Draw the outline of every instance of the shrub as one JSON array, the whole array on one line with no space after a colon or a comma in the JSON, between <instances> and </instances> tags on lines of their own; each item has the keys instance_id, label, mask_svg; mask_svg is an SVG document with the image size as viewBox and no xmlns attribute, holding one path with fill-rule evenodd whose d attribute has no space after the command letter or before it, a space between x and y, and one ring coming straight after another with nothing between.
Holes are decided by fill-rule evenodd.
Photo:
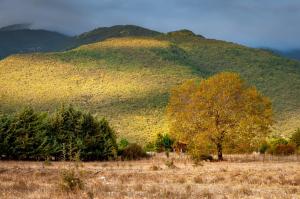
<instances>
[{"instance_id":1,"label":"shrub","mask_svg":"<svg viewBox=\"0 0 300 199\"><path fill-rule=\"evenodd\" d=\"M213 161L213 156L209 154L204 154L198 153L200 154L193 154L191 157L194 162L195 165L201 165L200 162L203 161Z\"/></svg>"},{"instance_id":2,"label":"shrub","mask_svg":"<svg viewBox=\"0 0 300 199\"><path fill-rule=\"evenodd\" d=\"M196 165L200 162L204 160L209 160L209 159L213 160L211 155L209 154L212 154L214 150L214 146L212 145L204 138L196 136L194 140L190 142L187 146L188 153L193 161L194 161Z\"/></svg>"},{"instance_id":3,"label":"shrub","mask_svg":"<svg viewBox=\"0 0 300 199\"><path fill-rule=\"evenodd\" d=\"M83 189L84 185L83 180L82 182L81 178L76 175L74 170L66 170L61 173L61 188L65 191L74 191L80 189L80 190Z\"/></svg>"},{"instance_id":4,"label":"shrub","mask_svg":"<svg viewBox=\"0 0 300 199\"><path fill-rule=\"evenodd\" d=\"M151 167L150 165L150 170L157 171L157 170L161 170L161 168L160 167L156 165L152 165Z\"/></svg>"},{"instance_id":5,"label":"shrub","mask_svg":"<svg viewBox=\"0 0 300 199\"><path fill-rule=\"evenodd\" d=\"M212 161L213 160L213 156L209 154L202 154L199 156L200 160L208 161Z\"/></svg>"},{"instance_id":6,"label":"shrub","mask_svg":"<svg viewBox=\"0 0 300 199\"><path fill-rule=\"evenodd\" d=\"M167 160L166 159L165 164L168 168L173 169L177 168L174 163L174 160Z\"/></svg>"},{"instance_id":7,"label":"shrub","mask_svg":"<svg viewBox=\"0 0 300 199\"><path fill-rule=\"evenodd\" d=\"M122 138L119 143L118 145L118 149L122 150L126 148L129 144L128 140L124 138Z\"/></svg>"},{"instance_id":8,"label":"shrub","mask_svg":"<svg viewBox=\"0 0 300 199\"><path fill-rule=\"evenodd\" d=\"M298 147L300 147L300 128L299 128L292 134L291 138L291 142L293 143Z\"/></svg>"},{"instance_id":9,"label":"shrub","mask_svg":"<svg viewBox=\"0 0 300 199\"><path fill-rule=\"evenodd\" d=\"M156 151L156 146L154 142L150 142L146 144L144 148L145 151L148 152L152 152Z\"/></svg>"},{"instance_id":10,"label":"shrub","mask_svg":"<svg viewBox=\"0 0 300 199\"><path fill-rule=\"evenodd\" d=\"M122 138L118 144L118 156L122 156L122 154L125 148L129 146L127 145L131 144L126 139Z\"/></svg>"},{"instance_id":11,"label":"shrub","mask_svg":"<svg viewBox=\"0 0 300 199\"><path fill-rule=\"evenodd\" d=\"M130 144L125 148L124 149L122 152L121 156L122 160L137 160L142 158L147 157L147 155L140 145L139 145L135 143L131 143L133 144Z\"/></svg>"},{"instance_id":12,"label":"shrub","mask_svg":"<svg viewBox=\"0 0 300 199\"><path fill-rule=\"evenodd\" d=\"M296 146L292 144L281 144L277 145L274 151L274 154L279 155L289 155L294 154L296 150Z\"/></svg>"},{"instance_id":13,"label":"shrub","mask_svg":"<svg viewBox=\"0 0 300 199\"><path fill-rule=\"evenodd\" d=\"M287 145L288 143L287 139L280 137L274 137L270 139L268 143L269 147L268 146L267 152L273 154L278 154L277 152L279 151L276 149L278 145ZM280 152L279 154L281 154Z\"/></svg>"},{"instance_id":14,"label":"shrub","mask_svg":"<svg viewBox=\"0 0 300 199\"><path fill-rule=\"evenodd\" d=\"M158 134L156 139L155 144L156 149L158 152L167 151L172 151L172 147L174 142L174 140L170 138L171 137L167 134Z\"/></svg>"},{"instance_id":15,"label":"shrub","mask_svg":"<svg viewBox=\"0 0 300 199\"><path fill-rule=\"evenodd\" d=\"M281 144L288 144L288 140L282 137L274 137L276 138L272 138L269 142L271 146L275 146Z\"/></svg>"},{"instance_id":16,"label":"shrub","mask_svg":"<svg viewBox=\"0 0 300 199\"><path fill-rule=\"evenodd\" d=\"M267 151L270 147L268 143L267 142L263 142L265 143L262 143L259 149L259 152L262 154L266 153Z\"/></svg>"}]
</instances>

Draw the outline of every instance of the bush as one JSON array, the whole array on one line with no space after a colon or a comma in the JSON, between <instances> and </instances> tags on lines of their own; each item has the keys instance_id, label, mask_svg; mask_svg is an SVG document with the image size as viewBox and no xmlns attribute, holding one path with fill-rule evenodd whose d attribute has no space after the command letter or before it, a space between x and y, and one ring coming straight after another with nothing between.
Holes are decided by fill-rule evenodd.
<instances>
[{"instance_id":1,"label":"bush","mask_svg":"<svg viewBox=\"0 0 300 199\"><path fill-rule=\"evenodd\" d=\"M147 157L147 155L140 145L139 145L135 143L131 144L130 144L122 151L121 156L122 160L137 160L142 158Z\"/></svg>"},{"instance_id":2,"label":"bush","mask_svg":"<svg viewBox=\"0 0 300 199\"><path fill-rule=\"evenodd\" d=\"M158 134L156 139L155 144L156 149L158 152L167 151L172 151L172 147L174 142L174 140L170 138L171 137L167 134Z\"/></svg>"},{"instance_id":3,"label":"bush","mask_svg":"<svg viewBox=\"0 0 300 199\"><path fill-rule=\"evenodd\" d=\"M284 145L288 144L288 140L282 137L274 137L276 138L272 138L269 142L271 146L276 146L280 144L284 144Z\"/></svg>"},{"instance_id":4,"label":"bush","mask_svg":"<svg viewBox=\"0 0 300 199\"><path fill-rule=\"evenodd\" d=\"M213 156L209 154L200 154L192 156L192 160L193 160L195 165L201 165L201 162L204 161L213 161Z\"/></svg>"},{"instance_id":5,"label":"bush","mask_svg":"<svg viewBox=\"0 0 300 199\"><path fill-rule=\"evenodd\" d=\"M174 162L173 158L172 160L166 160L165 163L166 166L171 169L176 169L177 168L174 163Z\"/></svg>"},{"instance_id":6,"label":"bush","mask_svg":"<svg viewBox=\"0 0 300 199\"><path fill-rule=\"evenodd\" d=\"M268 143L267 142L263 142L265 143L262 143L259 149L260 154L263 154L267 152L267 151L270 147Z\"/></svg>"},{"instance_id":7,"label":"bush","mask_svg":"<svg viewBox=\"0 0 300 199\"><path fill-rule=\"evenodd\" d=\"M296 146L292 144L281 144L277 145L274 151L274 154L279 155L291 155L295 153L296 151Z\"/></svg>"},{"instance_id":8,"label":"bush","mask_svg":"<svg viewBox=\"0 0 300 199\"><path fill-rule=\"evenodd\" d=\"M299 128L292 134L291 138L291 142L295 144L299 149L300 145L300 128Z\"/></svg>"},{"instance_id":9,"label":"bush","mask_svg":"<svg viewBox=\"0 0 300 199\"><path fill-rule=\"evenodd\" d=\"M84 185L84 184L80 177L76 175L74 170L66 170L61 173L61 188L65 191L72 191L79 190L83 189Z\"/></svg>"},{"instance_id":10,"label":"bush","mask_svg":"<svg viewBox=\"0 0 300 199\"><path fill-rule=\"evenodd\" d=\"M156 147L154 142L150 142L146 144L144 148L144 151L149 152L155 152L156 151Z\"/></svg>"},{"instance_id":11,"label":"bush","mask_svg":"<svg viewBox=\"0 0 300 199\"><path fill-rule=\"evenodd\" d=\"M128 146L130 143L124 138L122 138L118 144L118 154L117 152L118 156L122 156L123 152L126 147L128 147Z\"/></svg>"},{"instance_id":12,"label":"bush","mask_svg":"<svg viewBox=\"0 0 300 199\"><path fill-rule=\"evenodd\" d=\"M199 156L200 160L208 161L212 161L213 160L213 156L209 154L202 154Z\"/></svg>"},{"instance_id":13,"label":"bush","mask_svg":"<svg viewBox=\"0 0 300 199\"><path fill-rule=\"evenodd\" d=\"M296 144L292 138L296 139L294 138L298 137L294 135L298 132L295 132L295 134L293 134L291 140L290 138L290 143L287 139L280 137L274 137L272 138L267 142L262 143L259 149L259 152L262 153L268 152L268 153L276 155L290 155L295 153L297 149L297 145Z\"/></svg>"},{"instance_id":14,"label":"bush","mask_svg":"<svg viewBox=\"0 0 300 199\"><path fill-rule=\"evenodd\" d=\"M128 140L124 138L122 138L119 143L118 145L118 149L122 150L126 148L129 144Z\"/></svg>"},{"instance_id":15,"label":"bush","mask_svg":"<svg viewBox=\"0 0 300 199\"><path fill-rule=\"evenodd\" d=\"M282 153L277 153L279 149L275 149L278 147L276 146L282 145L286 145L288 144L288 140L284 138L280 137L274 137L270 139L268 143L268 147L267 152L273 154L280 154Z\"/></svg>"}]
</instances>

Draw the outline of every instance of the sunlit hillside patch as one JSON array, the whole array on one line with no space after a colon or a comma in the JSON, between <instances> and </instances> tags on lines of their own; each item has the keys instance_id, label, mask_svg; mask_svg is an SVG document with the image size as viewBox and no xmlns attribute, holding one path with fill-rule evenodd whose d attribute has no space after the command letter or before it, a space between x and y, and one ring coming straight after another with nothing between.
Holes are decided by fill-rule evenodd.
<instances>
[{"instance_id":1,"label":"sunlit hillside patch","mask_svg":"<svg viewBox=\"0 0 300 199\"><path fill-rule=\"evenodd\" d=\"M190 79L192 75L189 68L160 60L158 62L160 67L149 67L142 62L134 64L128 63L121 64L116 64L105 58L88 60L78 56L70 61L58 59L58 56L73 56L72 53L77 51L72 51L64 53L23 55L11 56L0 63L0 80L2 87L0 88L1 98L1 110L6 112L16 110L25 105L29 104L41 110L52 111L62 103L71 103L82 108L89 110L98 115L107 117L115 128L120 137L125 137L133 141L137 141L141 143L152 138L158 133L166 130L164 127L164 110L168 100L168 92L175 85L180 83L185 79Z\"/></svg>"},{"instance_id":2,"label":"sunlit hillside patch","mask_svg":"<svg viewBox=\"0 0 300 199\"><path fill-rule=\"evenodd\" d=\"M300 125L300 109L296 109L293 111L284 113L280 115L275 124L274 127L273 131L277 133L278 134L282 135L287 138L289 138L292 132L294 132Z\"/></svg>"},{"instance_id":3,"label":"sunlit hillside patch","mask_svg":"<svg viewBox=\"0 0 300 199\"><path fill-rule=\"evenodd\" d=\"M90 50L102 48L166 48L170 46L170 42L166 41L159 40L150 38L122 38L114 39L116 38L112 39L109 39L102 42L99 42L82 46L78 48L78 50L83 49L88 49Z\"/></svg>"}]
</instances>

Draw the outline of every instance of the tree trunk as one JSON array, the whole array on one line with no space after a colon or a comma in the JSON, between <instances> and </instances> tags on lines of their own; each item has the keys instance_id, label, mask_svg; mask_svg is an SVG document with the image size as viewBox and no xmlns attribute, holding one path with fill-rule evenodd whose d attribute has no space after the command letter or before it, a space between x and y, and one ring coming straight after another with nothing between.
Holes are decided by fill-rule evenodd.
<instances>
[{"instance_id":1,"label":"tree trunk","mask_svg":"<svg viewBox=\"0 0 300 199\"><path fill-rule=\"evenodd\" d=\"M218 143L217 146L218 155L218 159L219 161L223 161L222 147L222 144Z\"/></svg>"}]
</instances>

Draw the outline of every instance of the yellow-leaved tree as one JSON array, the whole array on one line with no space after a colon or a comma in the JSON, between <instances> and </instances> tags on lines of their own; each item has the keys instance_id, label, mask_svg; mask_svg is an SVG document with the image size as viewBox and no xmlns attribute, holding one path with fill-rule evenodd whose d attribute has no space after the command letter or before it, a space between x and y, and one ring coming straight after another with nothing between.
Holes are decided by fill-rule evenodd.
<instances>
[{"instance_id":1,"label":"yellow-leaved tree","mask_svg":"<svg viewBox=\"0 0 300 199\"><path fill-rule=\"evenodd\" d=\"M223 160L223 146L227 144L237 148L246 148L248 149L256 147L261 140L266 137L272 124L272 106L270 100L262 95L255 87L247 85L240 77L238 73L222 72L204 80L199 81L195 80L188 80L180 86L172 91L167 109L167 113L171 135L175 137L178 141L187 143L192 148L199 149L199 153L212 149L218 153L218 160Z\"/></svg>"}]
</instances>

